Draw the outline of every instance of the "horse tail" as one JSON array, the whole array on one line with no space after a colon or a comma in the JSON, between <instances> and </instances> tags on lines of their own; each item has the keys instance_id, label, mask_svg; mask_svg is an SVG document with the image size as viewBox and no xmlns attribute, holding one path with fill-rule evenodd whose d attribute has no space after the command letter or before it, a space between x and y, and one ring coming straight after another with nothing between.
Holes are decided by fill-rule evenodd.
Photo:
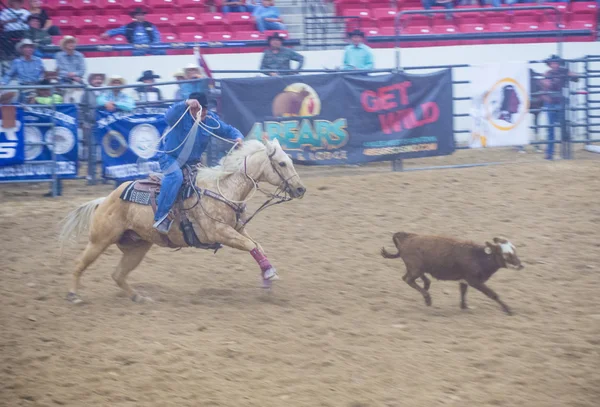
<instances>
[{"instance_id":1,"label":"horse tail","mask_svg":"<svg viewBox=\"0 0 600 407\"><path fill-rule=\"evenodd\" d=\"M397 249L397 253L390 253L384 248L381 249L381 253L382 257L389 259L401 258L401 245L403 240L409 237L414 236L414 234L407 233L403 232L399 232L394 234L393 239L394 244Z\"/></svg>"},{"instance_id":2,"label":"horse tail","mask_svg":"<svg viewBox=\"0 0 600 407\"><path fill-rule=\"evenodd\" d=\"M63 250L65 243L76 239L84 233L90 226L95 209L107 198L103 197L85 203L69 213L62 221L62 227L59 236L59 240L61 248L61 254Z\"/></svg>"}]
</instances>

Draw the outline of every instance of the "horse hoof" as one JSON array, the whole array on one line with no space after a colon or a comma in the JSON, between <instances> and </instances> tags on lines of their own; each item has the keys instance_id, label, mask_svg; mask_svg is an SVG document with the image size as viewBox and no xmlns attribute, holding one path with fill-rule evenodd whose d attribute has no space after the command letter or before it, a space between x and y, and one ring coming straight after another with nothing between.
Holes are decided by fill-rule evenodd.
<instances>
[{"instance_id":1,"label":"horse hoof","mask_svg":"<svg viewBox=\"0 0 600 407\"><path fill-rule=\"evenodd\" d=\"M138 294L134 294L131 298L133 302L141 304L153 303L154 301L149 297L143 296Z\"/></svg>"},{"instance_id":2,"label":"horse hoof","mask_svg":"<svg viewBox=\"0 0 600 407\"><path fill-rule=\"evenodd\" d=\"M275 281L280 279L276 271L276 269L271 267L263 272L262 275L263 281Z\"/></svg>"},{"instance_id":3,"label":"horse hoof","mask_svg":"<svg viewBox=\"0 0 600 407\"><path fill-rule=\"evenodd\" d=\"M75 293L69 292L67 295L66 299L72 304L76 305L84 303L83 302L83 300Z\"/></svg>"}]
</instances>

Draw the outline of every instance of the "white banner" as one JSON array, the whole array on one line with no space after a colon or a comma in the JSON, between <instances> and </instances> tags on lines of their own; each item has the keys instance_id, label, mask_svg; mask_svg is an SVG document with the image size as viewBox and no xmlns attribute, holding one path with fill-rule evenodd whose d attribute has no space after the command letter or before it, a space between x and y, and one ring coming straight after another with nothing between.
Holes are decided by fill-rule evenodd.
<instances>
[{"instance_id":1,"label":"white banner","mask_svg":"<svg viewBox=\"0 0 600 407\"><path fill-rule=\"evenodd\" d=\"M529 144L530 126L529 110L530 80L530 71L527 63L498 63L477 66L472 68L473 73L471 86L472 90L472 104L471 115L473 119L473 125L470 144L471 148L503 146L519 146Z\"/></svg>"}]
</instances>

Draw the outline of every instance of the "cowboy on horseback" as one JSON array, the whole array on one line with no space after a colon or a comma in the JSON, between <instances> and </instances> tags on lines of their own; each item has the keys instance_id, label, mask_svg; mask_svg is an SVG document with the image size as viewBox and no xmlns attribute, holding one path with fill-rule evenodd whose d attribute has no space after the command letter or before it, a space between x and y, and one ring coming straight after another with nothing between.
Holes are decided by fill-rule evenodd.
<instances>
[{"instance_id":1,"label":"cowboy on horseback","mask_svg":"<svg viewBox=\"0 0 600 407\"><path fill-rule=\"evenodd\" d=\"M207 96L203 93L192 93L187 100L173 104L165 115L166 120L170 127L161 144L162 149L159 158L159 165L164 176L158 198L154 227L160 234L168 234L172 223L169 213L176 199L183 182L183 175L182 168L187 165L194 165L198 163L209 142L210 133L207 127L218 136L234 141L241 144L244 136L235 128L225 123L214 113L208 111ZM197 119L197 115L201 112L199 120L205 125L199 125L196 131L192 131ZM210 118L210 125L206 125L208 118Z\"/></svg>"}]
</instances>

